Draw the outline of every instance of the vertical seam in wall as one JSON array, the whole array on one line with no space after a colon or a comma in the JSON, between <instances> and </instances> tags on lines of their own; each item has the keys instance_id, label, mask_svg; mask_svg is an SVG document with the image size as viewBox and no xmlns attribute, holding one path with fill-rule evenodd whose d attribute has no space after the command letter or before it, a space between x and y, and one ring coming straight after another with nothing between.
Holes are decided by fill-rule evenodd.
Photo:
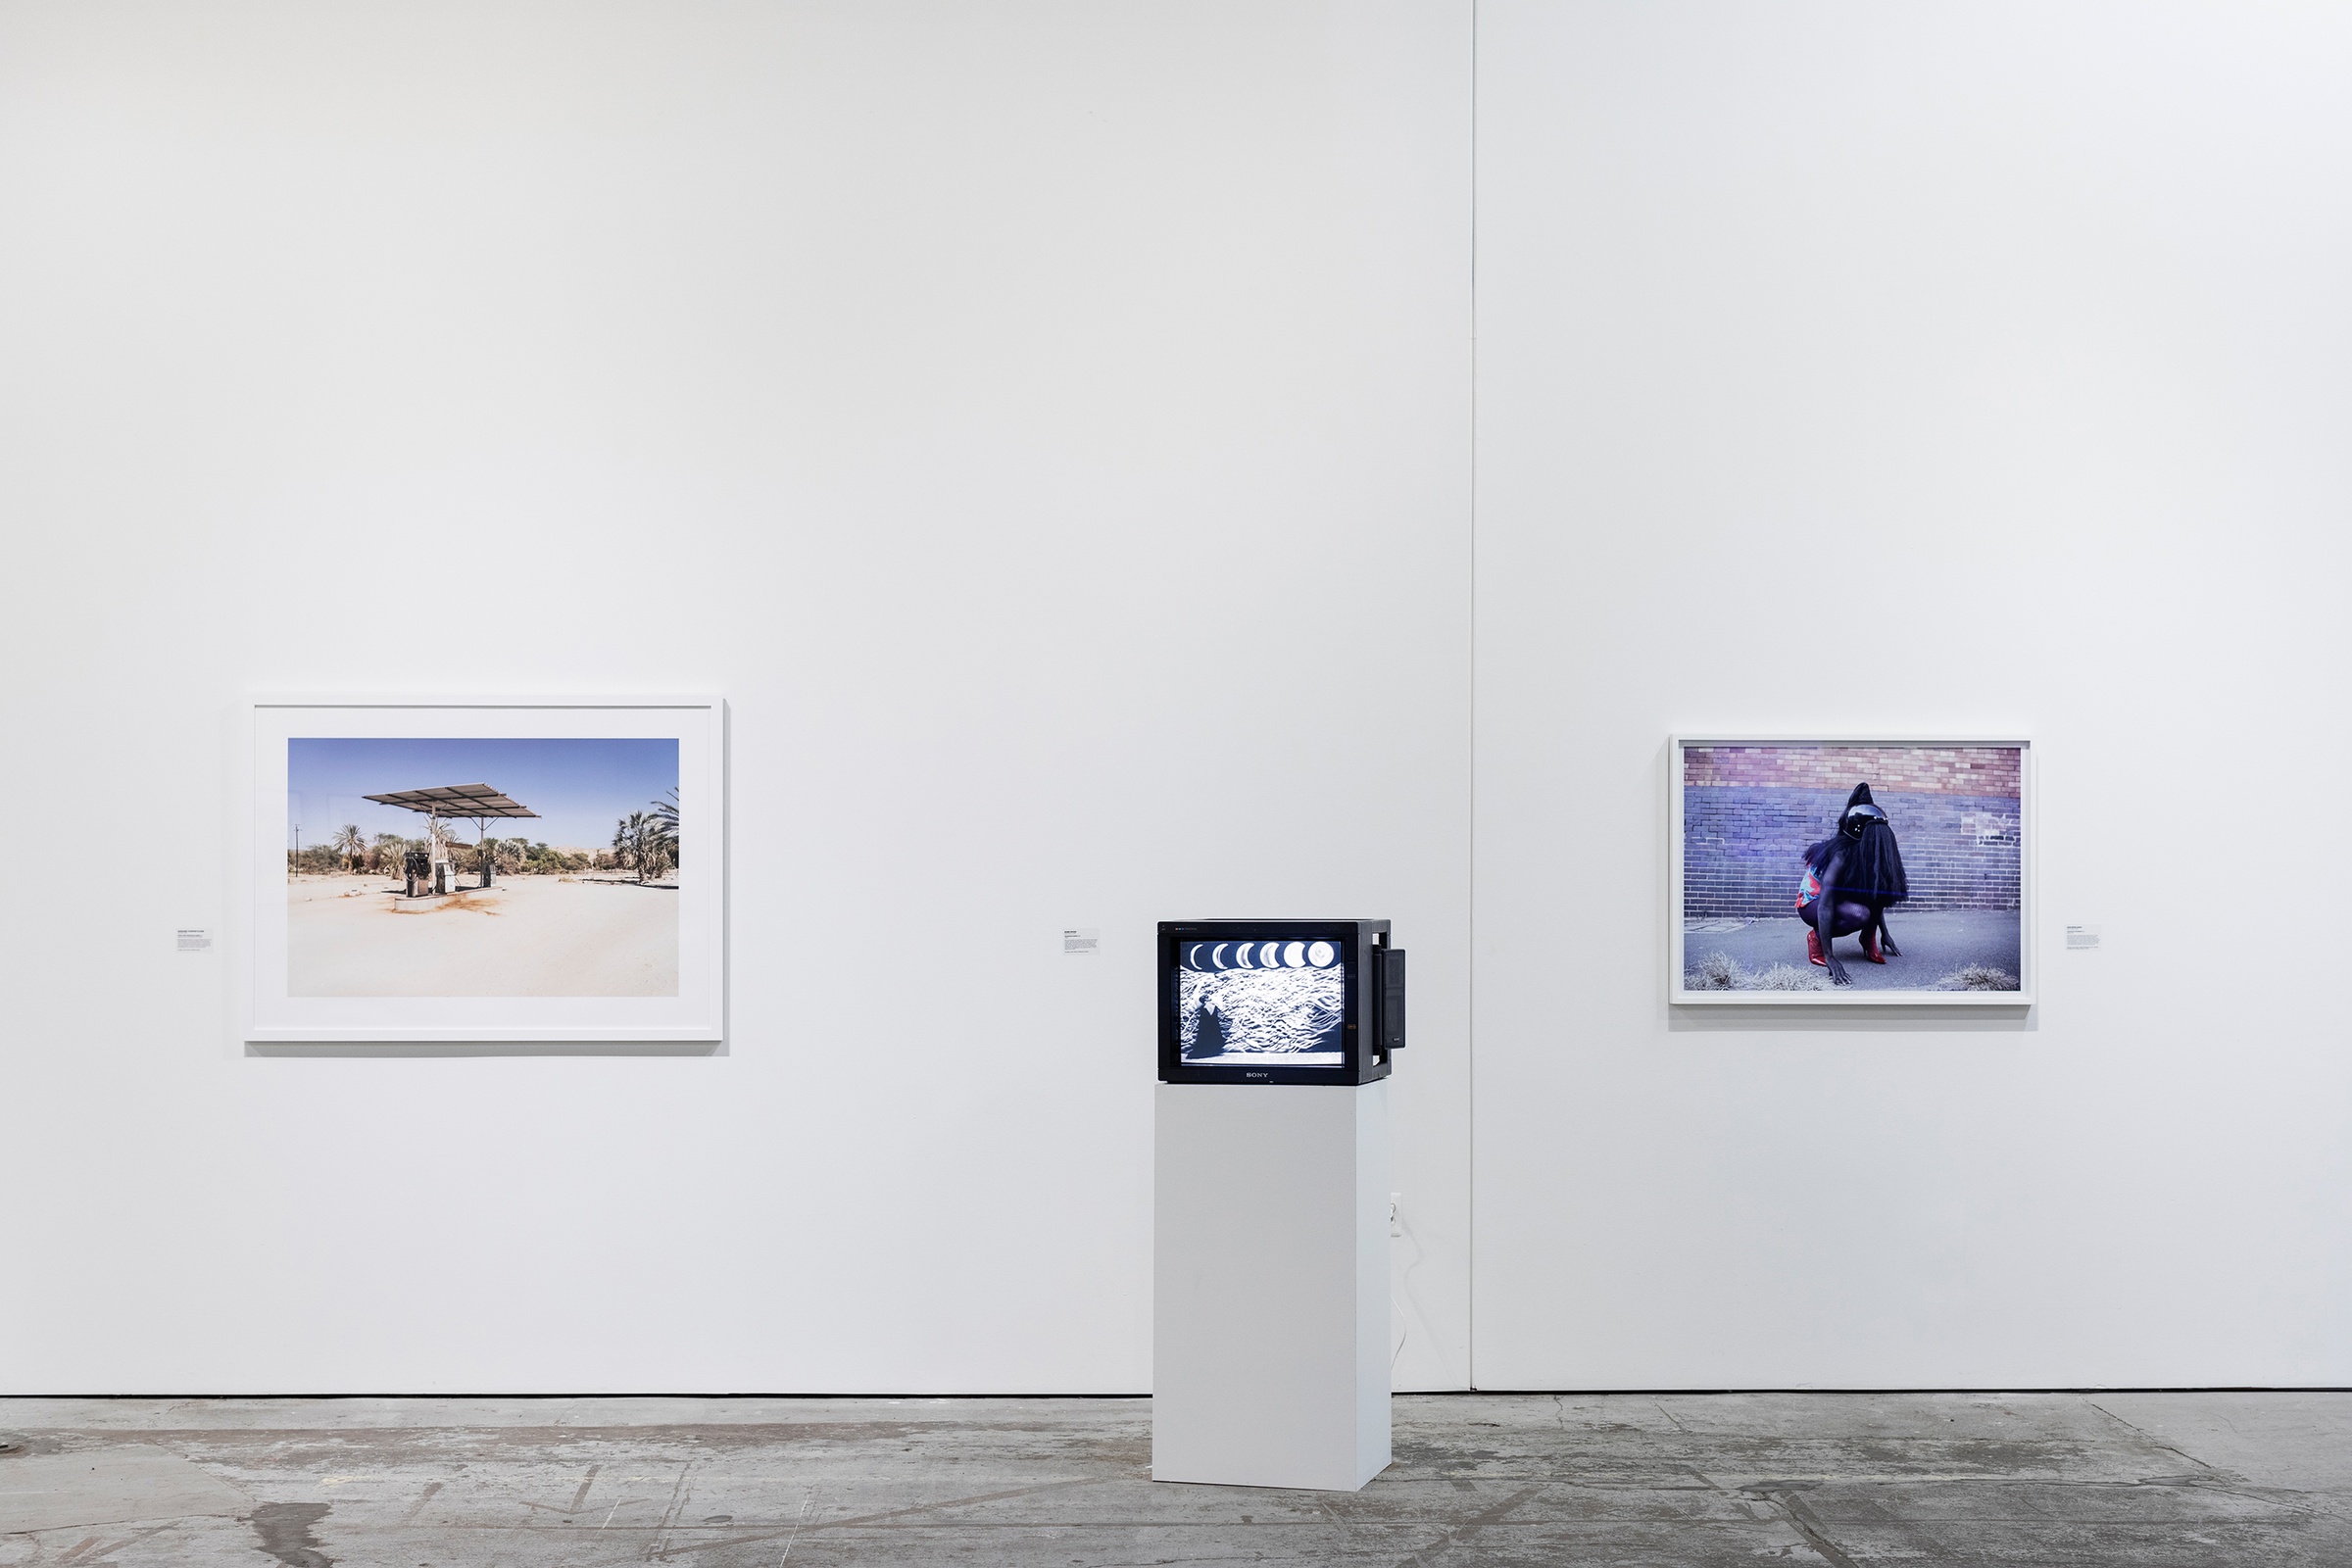
<instances>
[{"instance_id":1,"label":"vertical seam in wall","mask_svg":"<svg viewBox=\"0 0 2352 1568\"><path fill-rule=\"evenodd\" d=\"M1465 1073L1466 1114L1465 1384L1474 1391L1478 1386L1475 1355L1478 1237L1476 1159L1476 1034L1478 771L1479 670L1478 560L1478 145L1479 0L1469 0L1469 170L1468 256L1469 369L1468 400L1468 786L1470 794L1467 812Z\"/></svg>"}]
</instances>

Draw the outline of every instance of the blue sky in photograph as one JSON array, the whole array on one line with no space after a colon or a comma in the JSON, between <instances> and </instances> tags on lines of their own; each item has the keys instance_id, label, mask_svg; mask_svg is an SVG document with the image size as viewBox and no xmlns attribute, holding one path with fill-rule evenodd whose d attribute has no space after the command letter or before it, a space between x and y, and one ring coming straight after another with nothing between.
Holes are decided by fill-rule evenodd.
<instances>
[{"instance_id":1,"label":"blue sky in photograph","mask_svg":"<svg viewBox=\"0 0 2352 1568\"><path fill-rule=\"evenodd\" d=\"M288 740L288 844L299 826L303 845L326 842L343 824L356 823L366 833L421 837L427 819L422 813L367 802L364 796L462 784L485 783L539 813L539 818L493 819L490 836L589 848L609 846L617 817L644 808L678 784L678 741L673 738L532 738L526 739L297 738ZM473 842L470 820L459 829L461 842Z\"/></svg>"}]
</instances>

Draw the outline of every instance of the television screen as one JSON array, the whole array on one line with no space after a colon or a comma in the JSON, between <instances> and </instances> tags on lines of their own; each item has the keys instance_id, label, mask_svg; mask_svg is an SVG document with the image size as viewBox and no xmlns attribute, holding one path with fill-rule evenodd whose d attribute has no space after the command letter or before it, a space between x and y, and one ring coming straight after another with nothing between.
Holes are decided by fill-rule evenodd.
<instances>
[{"instance_id":1,"label":"television screen","mask_svg":"<svg viewBox=\"0 0 2352 1568\"><path fill-rule=\"evenodd\" d=\"M1344 1033L1347 982L1341 945L1328 941L1179 942L1178 947L1179 1058L1196 1065L1256 1063L1291 1067L1345 1067L1347 1060Z\"/></svg>"}]
</instances>

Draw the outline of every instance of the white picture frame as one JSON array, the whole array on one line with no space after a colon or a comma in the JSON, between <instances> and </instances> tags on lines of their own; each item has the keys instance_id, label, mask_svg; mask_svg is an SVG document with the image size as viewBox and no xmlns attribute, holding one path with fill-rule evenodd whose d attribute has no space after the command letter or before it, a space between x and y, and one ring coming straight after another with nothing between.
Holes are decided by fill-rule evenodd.
<instances>
[{"instance_id":1,"label":"white picture frame","mask_svg":"<svg viewBox=\"0 0 2352 1568\"><path fill-rule=\"evenodd\" d=\"M243 908L242 1038L252 1044L723 1042L726 1016L726 725L723 700L713 695L452 697L261 697L247 705L244 758L248 766ZM578 995L351 995L289 987L289 903L295 896L286 831L292 810L288 765L292 741L362 740L521 743L559 739L575 745L658 743L633 755L667 758L659 741L674 739L680 862L655 886L599 892L607 900L675 898L675 994ZM384 779L387 791L477 782L404 777ZM389 899L381 888L359 890L352 897ZM299 975L318 973L316 961L304 956Z\"/></svg>"},{"instance_id":2,"label":"white picture frame","mask_svg":"<svg viewBox=\"0 0 2352 1568\"><path fill-rule=\"evenodd\" d=\"M2032 739L2018 735L1894 735L1724 734L1695 732L1671 735L1668 759L1668 1001L1677 1007L1926 1008L2028 1008L2035 1003L2037 977L2035 877L2037 823L2034 808L2034 757ZM1712 922L1689 908L1690 827L1686 811L1692 751L1798 751L1817 748L1969 753L2016 751L2017 988L1989 990L1854 984L1824 990L1717 989L1692 985L1694 962L1716 959L1701 948L1704 936L1729 934L1692 929ZM1795 916L1795 886L1802 873L1802 835L1792 822L1780 833L1789 837L1788 921L1799 943L1791 949L1791 967L1806 965L1801 923ZM1899 904L1890 908L1889 932L1899 939L1903 922L1941 911L1916 906L1909 915ZM1894 811L1894 826L1900 839L1903 813ZM1921 974L1924 981L1950 979Z\"/></svg>"}]
</instances>

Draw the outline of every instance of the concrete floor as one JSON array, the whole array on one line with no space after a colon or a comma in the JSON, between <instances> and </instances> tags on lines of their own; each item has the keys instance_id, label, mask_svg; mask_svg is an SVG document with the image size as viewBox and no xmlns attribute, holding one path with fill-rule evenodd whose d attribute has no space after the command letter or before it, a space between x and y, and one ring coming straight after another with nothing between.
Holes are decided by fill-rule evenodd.
<instances>
[{"instance_id":1,"label":"concrete floor","mask_svg":"<svg viewBox=\"0 0 2352 1568\"><path fill-rule=\"evenodd\" d=\"M2352 1394L1430 1396L1396 1400L1396 1465L1357 1494L1155 1485L1149 1481L1149 1401L1138 1399L816 1399L740 1398L0 1400L0 1563L192 1567L689 1564L719 1568L837 1564L1743 1564L2287 1565L2352 1565Z\"/></svg>"}]
</instances>

